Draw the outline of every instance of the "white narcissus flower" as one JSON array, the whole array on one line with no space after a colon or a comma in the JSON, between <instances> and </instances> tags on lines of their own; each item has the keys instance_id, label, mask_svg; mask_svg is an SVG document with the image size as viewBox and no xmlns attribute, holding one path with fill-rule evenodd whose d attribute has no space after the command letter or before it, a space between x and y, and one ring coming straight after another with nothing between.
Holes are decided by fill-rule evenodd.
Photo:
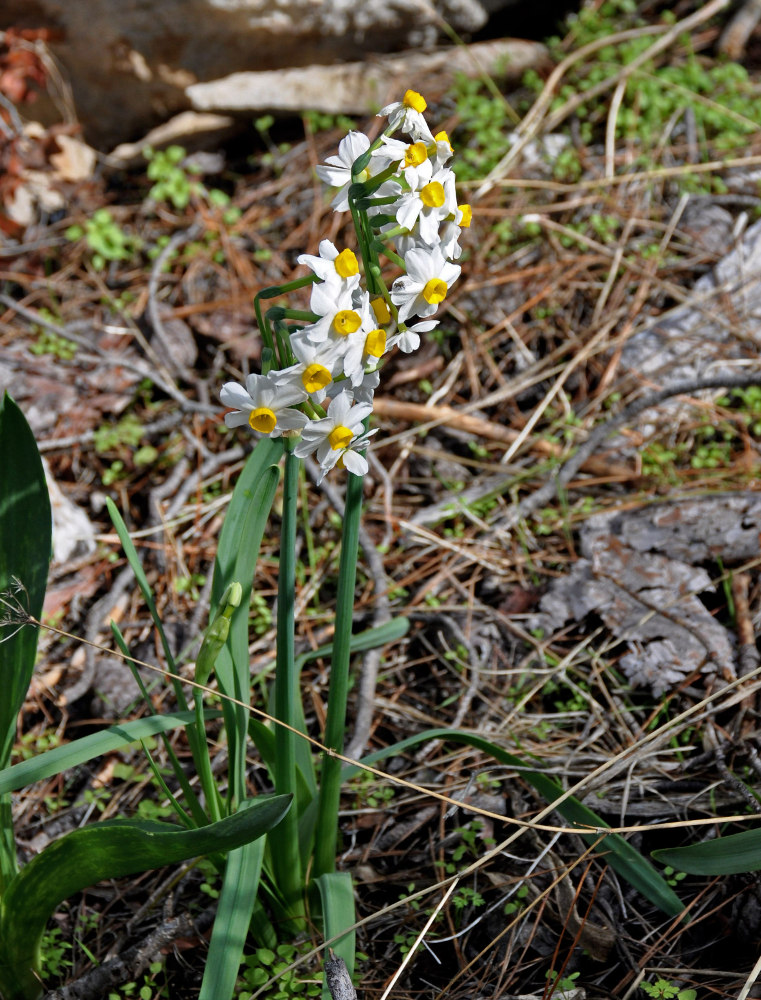
<instances>
[{"instance_id":1,"label":"white narcissus flower","mask_svg":"<svg viewBox=\"0 0 761 1000\"><path fill-rule=\"evenodd\" d=\"M348 338L348 347L344 357L344 371L354 387L362 383L366 369L375 369L380 359L388 350L388 340L386 331L379 326L367 332L361 330Z\"/></svg>"},{"instance_id":2,"label":"white narcissus flower","mask_svg":"<svg viewBox=\"0 0 761 1000\"><path fill-rule=\"evenodd\" d=\"M419 248L410 250L404 257L407 274L396 279L392 287L391 296L392 301L398 308L398 321L403 324L411 314L424 318L433 314L444 300L451 286L459 277L461 270L460 266L447 261L440 247L435 246L429 249Z\"/></svg>"},{"instance_id":3,"label":"white narcissus flower","mask_svg":"<svg viewBox=\"0 0 761 1000\"><path fill-rule=\"evenodd\" d=\"M426 320L411 326L406 326L392 336L388 338L387 347L389 350L394 346L398 346L400 351L408 354L413 352L419 348L420 344L420 334L428 332L438 326L439 320Z\"/></svg>"},{"instance_id":4,"label":"white narcissus flower","mask_svg":"<svg viewBox=\"0 0 761 1000\"><path fill-rule=\"evenodd\" d=\"M308 421L307 415L292 407L307 400L307 392L297 386L278 386L271 373L267 376L252 374L247 377L245 387L235 382L226 383L221 389L220 398L224 405L234 409L225 415L225 424L229 427L249 425L254 432L277 438L287 431L300 431Z\"/></svg>"},{"instance_id":5,"label":"white narcissus flower","mask_svg":"<svg viewBox=\"0 0 761 1000\"><path fill-rule=\"evenodd\" d=\"M316 167L317 176L326 184L340 189L336 194L331 204L336 211L348 211L348 191L352 181L352 167L356 159L368 150L370 145L370 140L365 134L351 131L339 142L338 155L328 157L325 165L320 165ZM367 179L369 173L365 171L366 176L359 179Z\"/></svg>"},{"instance_id":6,"label":"white narcissus flower","mask_svg":"<svg viewBox=\"0 0 761 1000\"><path fill-rule=\"evenodd\" d=\"M327 417L312 421L304 428L301 439L294 449L294 454L301 459L314 453L321 469L320 481L341 459L343 466L356 475L364 475L368 469L368 464L364 456L358 454L355 448L365 448L371 433L364 434L363 421L370 414L372 407L370 403L352 404L351 395L342 391L330 402Z\"/></svg>"},{"instance_id":7,"label":"white narcissus flower","mask_svg":"<svg viewBox=\"0 0 761 1000\"><path fill-rule=\"evenodd\" d=\"M445 220L439 231L439 242L445 256L456 261L461 255L462 251L459 242L462 229L470 227L472 219L472 210L470 205L465 203L457 206L454 218Z\"/></svg>"},{"instance_id":8,"label":"white narcissus flower","mask_svg":"<svg viewBox=\"0 0 761 1000\"><path fill-rule=\"evenodd\" d=\"M378 116L388 116L388 132L400 130L410 135L415 141L421 139L428 143L433 142L433 137L423 115L427 107L427 103L420 93L407 89L401 102L394 102L381 109Z\"/></svg>"},{"instance_id":9,"label":"white narcissus flower","mask_svg":"<svg viewBox=\"0 0 761 1000\"><path fill-rule=\"evenodd\" d=\"M330 240L324 238L319 245L319 256L303 254L297 258L298 263L309 267L322 281L340 288L354 288L360 283L359 264L357 258L352 250L346 249L340 252Z\"/></svg>"},{"instance_id":10,"label":"white narcissus flower","mask_svg":"<svg viewBox=\"0 0 761 1000\"><path fill-rule=\"evenodd\" d=\"M421 139L416 142L410 142L389 137L384 135L380 149L387 158L388 162L397 164L397 174L410 167L418 167L424 160L428 159L429 153L427 146Z\"/></svg>"},{"instance_id":11,"label":"white narcissus flower","mask_svg":"<svg viewBox=\"0 0 761 1000\"><path fill-rule=\"evenodd\" d=\"M315 168L318 177L329 186L340 188L331 204L335 211L340 212L349 210L348 193L352 180L352 168L355 161L370 148L370 140L365 134L357 132L349 132L339 144L338 155L328 157L325 165L319 165ZM359 174L357 181L363 182L380 173L392 162L392 158L380 147L372 153L369 165Z\"/></svg>"},{"instance_id":12,"label":"white narcissus flower","mask_svg":"<svg viewBox=\"0 0 761 1000\"><path fill-rule=\"evenodd\" d=\"M454 214L457 208L454 175L450 169L445 167L434 171L434 164L429 158L416 166L407 168L404 175L410 187L409 191L402 192L395 205L397 224L418 235L427 246L434 246L438 241L439 226L447 217Z\"/></svg>"},{"instance_id":13,"label":"white narcissus flower","mask_svg":"<svg viewBox=\"0 0 761 1000\"><path fill-rule=\"evenodd\" d=\"M324 282L313 284L310 299L310 308L319 318L316 322L304 328L301 332L313 343L320 343L326 340L331 336L333 323L338 319L338 327L343 332L345 328L349 331L357 328L362 320L358 320L355 327L348 314L353 308L352 288L340 287Z\"/></svg>"},{"instance_id":14,"label":"white narcissus flower","mask_svg":"<svg viewBox=\"0 0 761 1000\"><path fill-rule=\"evenodd\" d=\"M447 132L442 130L434 135L435 147L433 154L436 169L444 166L453 155L453 148L449 139Z\"/></svg>"},{"instance_id":15,"label":"white narcissus flower","mask_svg":"<svg viewBox=\"0 0 761 1000\"><path fill-rule=\"evenodd\" d=\"M343 346L344 353L348 346L348 341L343 339L362 331L366 334L372 327L372 315L368 293L358 288L353 290L345 289L337 293L335 287L323 283L313 286L310 304L311 309L321 317L318 321L303 329L302 333L313 343L322 343L328 341L336 341Z\"/></svg>"},{"instance_id":16,"label":"white narcissus flower","mask_svg":"<svg viewBox=\"0 0 761 1000\"><path fill-rule=\"evenodd\" d=\"M308 338L309 326L292 334L290 338L290 347L297 359L297 364L273 373L273 379L280 386L293 386L307 392L314 401L321 403L325 397L325 391L335 377L343 372L343 345L330 341L314 344Z\"/></svg>"}]
</instances>

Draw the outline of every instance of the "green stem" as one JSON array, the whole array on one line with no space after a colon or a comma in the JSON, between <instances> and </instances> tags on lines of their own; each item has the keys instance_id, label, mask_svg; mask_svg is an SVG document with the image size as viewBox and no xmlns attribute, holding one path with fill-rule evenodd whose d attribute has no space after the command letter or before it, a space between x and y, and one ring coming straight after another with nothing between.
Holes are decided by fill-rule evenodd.
<instances>
[{"instance_id":1,"label":"green stem","mask_svg":"<svg viewBox=\"0 0 761 1000\"><path fill-rule=\"evenodd\" d=\"M313 274L287 283L262 289L254 298L254 306L258 324L265 346L274 350L274 346L268 319L263 314L261 304L263 300L268 300L282 295L315 282L317 277Z\"/></svg>"},{"instance_id":2,"label":"green stem","mask_svg":"<svg viewBox=\"0 0 761 1000\"><path fill-rule=\"evenodd\" d=\"M200 782L203 789L207 809L212 823L222 819L222 808L221 799L213 776L207 740L200 739L199 744L199 757L196 763ZM203 703L201 693L196 690L194 707L196 718L196 724L199 734L205 734L205 725Z\"/></svg>"},{"instance_id":3,"label":"green stem","mask_svg":"<svg viewBox=\"0 0 761 1000\"><path fill-rule=\"evenodd\" d=\"M362 511L363 477L347 473L346 500L340 558L336 616L324 743L331 750L343 753L349 677L349 672L360 520ZM338 817L342 763L338 758L328 755L323 759L319 796L313 878L334 871L338 832Z\"/></svg>"},{"instance_id":4,"label":"green stem","mask_svg":"<svg viewBox=\"0 0 761 1000\"><path fill-rule=\"evenodd\" d=\"M295 554L298 501L299 460L292 453L292 441L286 440L286 447L277 608L276 672L274 702L274 718L292 728L298 728L299 714L296 707L299 695L299 677L295 662L294 625L295 579ZM296 801L270 835L274 871L277 887L286 901L289 912L294 916L302 902L303 883L299 850L297 805ZM285 726L275 725L275 740L274 781L276 792L295 794L297 788L296 771L296 734Z\"/></svg>"}]
</instances>

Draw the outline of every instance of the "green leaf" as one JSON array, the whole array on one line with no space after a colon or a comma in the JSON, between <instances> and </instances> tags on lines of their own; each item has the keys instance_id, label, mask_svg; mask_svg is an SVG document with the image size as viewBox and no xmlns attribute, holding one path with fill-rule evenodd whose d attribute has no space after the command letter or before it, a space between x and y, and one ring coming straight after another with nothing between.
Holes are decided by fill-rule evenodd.
<instances>
[{"instance_id":1,"label":"green leaf","mask_svg":"<svg viewBox=\"0 0 761 1000\"><path fill-rule=\"evenodd\" d=\"M680 915L684 909L682 902L653 866L620 835L612 833L604 836L595 849L596 853L603 855L607 863L645 897L670 917ZM362 763L373 764L427 740L440 739L468 745L511 767L520 768L521 776L531 783L550 805L564 793L559 783L538 771L527 768L524 761L484 738L459 730L431 729L364 757ZM580 827L579 834L588 844L599 840L599 834L585 832L582 827L603 830L609 826L604 820L574 797L569 797L558 803L556 809L566 819ZM343 769L342 774L344 781L358 772L358 767L348 766Z\"/></svg>"},{"instance_id":2,"label":"green leaf","mask_svg":"<svg viewBox=\"0 0 761 1000\"><path fill-rule=\"evenodd\" d=\"M236 982L254 906L256 902L264 852L264 840L259 840L242 847L229 855L200 992L198 1000L228 1000L234 995Z\"/></svg>"},{"instance_id":3,"label":"green leaf","mask_svg":"<svg viewBox=\"0 0 761 1000\"><path fill-rule=\"evenodd\" d=\"M681 872L702 875L719 875L745 873L761 870L761 828L723 837L719 839L677 848L666 848L653 851L652 855L656 860Z\"/></svg>"},{"instance_id":4,"label":"green leaf","mask_svg":"<svg viewBox=\"0 0 761 1000\"><path fill-rule=\"evenodd\" d=\"M25 614L39 620L42 611L51 552L52 530L50 505L43 466L32 432L21 411L7 392L0 402L0 596L4 602L0 607L0 618L10 618L9 624L0 625L0 674L2 689L0 700L0 770L8 765L15 737L17 716L24 702L35 663L39 627L24 623ZM11 808L7 795L0 794L0 897L17 870L16 849L14 841Z\"/></svg>"},{"instance_id":5,"label":"green leaf","mask_svg":"<svg viewBox=\"0 0 761 1000\"><path fill-rule=\"evenodd\" d=\"M410 624L409 619L404 616L400 616L379 626L368 629L353 635L350 640L350 650L352 654L365 651L379 647L395 641L405 636L409 630ZM332 654L332 642L311 650L307 651L296 658L296 664L300 668L311 660Z\"/></svg>"},{"instance_id":6,"label":"green leaf","mask_svg":"<svg viewBox=\"0 0 761 1000\"><path fill-rule=\"evenodd\" d=\"M21 411L7 392L0 403L0 591L4 601L19 602L23 610L38 620L42 612L51 552L51 511L44 471L33 434ZM35 663L38 629L30 625L13 623L0 626L0 657L3 693L0 699L0 769L8 763L15 737L17 715L26 695ZM16 580L23 589L9 594Z\"/></svg>"},{"instance_id":7,"label":"green leaf","mask_svg":"<svg viewBox=\"0 0 761 1000\"><path fill-rule=\"evenodd\" d=\"M118 509L111 498L106 498L106 505L108 512L119 538L127 560L134 574L138 585L160 637L164 653L172 678L173 688L180 708L185 710L188 706L182 686L177 675L177 668L172 654L170 645L163 628L163 624L156 608L151 588L139 558L137 551L122 517Z\"/></svg>"},{"instance_id":8,"label":"green leaf","mask_svg":"<svg viewBox=\"0 0 761 1000\"><path fill-rule=\"evenodd\" d=\"M253 579L259 549L279 480L278 465L283 452L283 439L262 438L258 443L246 463L236 484L220 536L212 586L211 606L216 608L229 584L238 581L243 589L241 603L232 615L227 643L216 660L216 675L221 692L246 704L250 701L249 644L248 616ZM248 711L244 706L223 702L223 710L229 745L230 763L230 794L241 802L245 797L245 748L247 733Z\"/></svg>"},{"instance_id":9,"label":"green leaf","mask_svg":"<svg viewBox=\"0 0 761 1000\"><path fill-rule=\"evenodd\" d=\"M191 711L170 713L118 724L65 745L54 748L34 757L0 771L0 795L23 788L37 781L59 774L94 758L147 738L194 722L195 714ZM208 719L218 718L221 713L216 711L207 711L204 716Z\"/></svg>"},{"instance_id":10,"label":"green leaf","mask_svg":"<svg viewBox=\"0 0 761 1000\"><path fill-rule=\"evenodd\" d=\"M260 797L234 815L199 829L185 830L168 823L120 819L101 822L71 832L48 846L15 876L0 903L0 990L6 1000L34 1000L39 991L39 983L34 973L39 967L39 942L48 919L60 902L77 892L104 879L118 878L181 861L198 855L231 851L260 837L278 823L290 806L291 795Z\"/></svg>"},{"instance_id":11,"label":"green leaf","mask_svg":"<svg viewBox=\"0 0 761 1000\"><path fill-rule=\"evenodd\" d=\"M330 946L334 952L344 960L350 974L354 972L356 940L354 925L356 920L352 879L349 872L333 872L324 874L315 879L320 895L322 907L324 939L332 942ZM343 935L336 940L332 940L338 935Z\"/></svg>"}]
</instances>

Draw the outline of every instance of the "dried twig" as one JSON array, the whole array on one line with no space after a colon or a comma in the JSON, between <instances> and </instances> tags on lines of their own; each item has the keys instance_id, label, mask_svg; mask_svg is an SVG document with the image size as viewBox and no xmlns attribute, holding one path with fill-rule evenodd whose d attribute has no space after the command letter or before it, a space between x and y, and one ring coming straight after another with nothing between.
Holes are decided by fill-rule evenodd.
<instances>
[{"instance_id":1,"label":"dried twig","mask_svg":"<svg viewBox=\"0 0 761 1000\"><path fill-rule=\"evenodd\" d=\"M101 1000L110 990L130 981L134 981L161 955L162 951L178 939L189 935L201 936L213 921L217 906L206 909L195 919L186 914L168 919L144 939L142 943L129 949L121 956L107 961L69 985L46 994L42 1000Z\"/></svg>"}]
</instances>

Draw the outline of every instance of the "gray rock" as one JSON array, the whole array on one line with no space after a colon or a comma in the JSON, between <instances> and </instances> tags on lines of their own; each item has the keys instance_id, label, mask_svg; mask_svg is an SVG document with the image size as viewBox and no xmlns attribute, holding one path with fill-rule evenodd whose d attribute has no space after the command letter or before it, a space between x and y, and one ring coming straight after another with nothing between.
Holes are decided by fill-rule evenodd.
<instances>
[{"instance_id":1,"label":"gray rock","mask_svg":"<svg viewBox=\"0 0 761 1000\"><path fill-rule=\"evenodd\" d=\"M119 0L5 0L0 7L0 27L50 27L62 37L50 47L71 84L76 111L90 143L104 149L132 139L186 107L185 87L237 72L363 59L367 54L433 47L442 37L442 18L459 32L470 33L482 27L488 16L479 0L389 0L383 4L370 0Z\"/></svg>"},{"instance_id":2,"label":"gray rock","mask_svg":"<svg viewBox=\"0 0 761 1000\"><path fill-rule=\"evenodd\" d=\"M379 108L399 98L411 84L438 92L447 88L457 72L472 76L482 72L495 76L519 77L525 70L547 60L547 49L539 43L508 39L427 53L418 52L382 57L372 61L309 66L270 71L238 72L217 80L190 85L186 92L195 109L202 111L250 112L263 110L296 112L307 108L322 112L366 115L376 113Z\"/></svg>"},{"instance_id":3,"label":"gray rock","mask_svg":"<svg viewBox=\"0 0 761 1000\"><path fill-rule=\"evenodd\" d=\"M727 630L715 619L697 595L715 590L710 575L700 563L714 563L719 557L725 566L758 558L761 529L761 497L748 491L672 501L620 513L604 513L590 517L581 530L581 557L567 575L556 580L540 601L540 612L530 623L551 635L568 622L578 622L594 611L605 623L613 637L624 642L629 649L617 662L633 686L648 686L656 697L684 682L695 671L724 677L735 675L733 643Z\"/></svg>"}]
</instances>

